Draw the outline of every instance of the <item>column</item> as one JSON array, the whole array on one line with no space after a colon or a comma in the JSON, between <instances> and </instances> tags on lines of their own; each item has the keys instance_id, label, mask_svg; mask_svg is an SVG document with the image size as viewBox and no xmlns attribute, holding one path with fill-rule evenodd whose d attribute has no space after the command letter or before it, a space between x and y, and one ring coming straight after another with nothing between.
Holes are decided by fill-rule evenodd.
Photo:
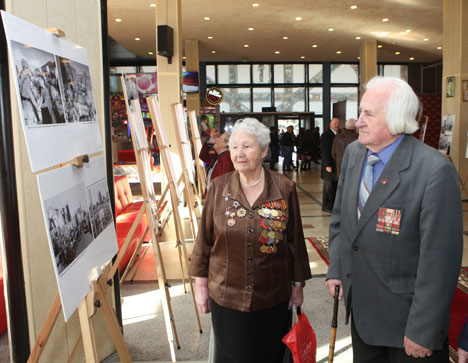
<instances>
[{"instance_id":1,"label":"column","mask_svg":"<svg viewBox=\"0 0 468 363\"><path fill-rule=\"evenodd\" d=\"M377 40L367 40L362 42L361 41L359 53L360 57L360 94L362 95L364 91L364 87L369 80L377 75Z\"/></svg>"},{"instance_id":2,"label":"column","mask_svg":"<svg viewBox=\"0 0 468 363\"><path fill-rule=\"evenodd\" d=\"M186 72L197 72L199 75L199 47L198 40L194 40L190 39L185 41ZM194 93L187 93L186 98L186 103L188 111L194 110L199 117L200 113L200 92Z\"/></svg>"}]
</instances>

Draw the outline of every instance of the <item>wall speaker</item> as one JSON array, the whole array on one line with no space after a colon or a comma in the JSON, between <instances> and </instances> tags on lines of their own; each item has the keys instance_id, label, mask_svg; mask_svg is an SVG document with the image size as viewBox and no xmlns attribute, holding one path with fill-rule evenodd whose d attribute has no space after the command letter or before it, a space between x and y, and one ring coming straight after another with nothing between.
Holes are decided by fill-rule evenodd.
<instances>
[{"instance_id":1,"label":"wall speaker","mask_svg":"<svg viewBox=\"0 0 468 363\"><path fill-rule=\"evenodd\" d=\"M171 59L173 55L173 30L170 26L166 25L158 25L158 37L157 41L158 55L163 56L168 58L168 63L171 64Z\"/></svg>"}]
</instances>

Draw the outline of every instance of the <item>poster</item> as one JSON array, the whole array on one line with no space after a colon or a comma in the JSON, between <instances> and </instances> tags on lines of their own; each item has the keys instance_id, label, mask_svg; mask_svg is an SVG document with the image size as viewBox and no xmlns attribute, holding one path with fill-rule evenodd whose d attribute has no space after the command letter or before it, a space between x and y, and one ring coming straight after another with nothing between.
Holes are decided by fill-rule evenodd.
<instances>
[{"instance_id":1,"label":"poster","mask_svg":"<svg viewBox=\"0 0 468 363\"><path fill-rule=\"evenodd\" d=\"M97 116L96 107L86 49L62 38L56 36L41 28L2 11L2 15L8 46L21 119L32 169L32 171L38 171L70 160L79 155L90 154L102 151L102 143Z\"/></svg>"},{"instance_id":2,"label":"poster","mask_svg":"<svg viewBox=\"0 0 468 363\"><path fill-rule=\"evenodd\" d=\"M103 155L92 159L81 167L71 165L40 174L37 177L42 204L44 219L48 237L50 250L59 290L65 319L66 322L87 294L90 288L90 281L97 278L100 274L100 268L111 260L118 250L117 240L111 207Z\"/></svg>"},{"instance_id":3,"label":"poster","mask_svg":"<svg viewBox=\"0 0 468 363\"><path fill-rule=\"evenodd\" d=\"M442 118L441 129L439 143L439 151L446 155L450 155L450 151L451 147L453 131L455 122L455 115L444 115Z\"/></svg>"}]
</instances>

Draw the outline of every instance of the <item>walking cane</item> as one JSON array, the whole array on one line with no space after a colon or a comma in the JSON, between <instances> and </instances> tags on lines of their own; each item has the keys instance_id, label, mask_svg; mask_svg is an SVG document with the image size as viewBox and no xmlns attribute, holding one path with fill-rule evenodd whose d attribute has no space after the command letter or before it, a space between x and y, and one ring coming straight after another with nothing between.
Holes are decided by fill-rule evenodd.
<instances>
[{"instance_id":1,"label":"walking cane","mask_svg":"<svg viewBox=\"0 0 468 363\"><path fill-rule=\"evenodd\" d=\"M337 321L338 307L338 303L339 303L338 299L340 288L338 285L335 288L334 304L333 315L331 326L331 330L330 343L329 348L328 363L332 363L334 358L334 353L336 337Z\"/></svg>"}]
</instances>

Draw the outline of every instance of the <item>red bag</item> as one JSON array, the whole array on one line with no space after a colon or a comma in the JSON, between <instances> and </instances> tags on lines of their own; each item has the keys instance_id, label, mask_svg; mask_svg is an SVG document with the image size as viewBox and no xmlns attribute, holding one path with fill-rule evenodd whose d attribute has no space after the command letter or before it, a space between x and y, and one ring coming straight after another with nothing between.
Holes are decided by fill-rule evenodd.
<instances>
[{"instance_id":1,"label":"red bag","mask_svg":"<svg viewBox=\"0 0 468 363\"><path fill-rule=\"evenodd\" d=\"M300 313L300 308L296 309L293 306L293 325L291 329L282 340L288 347L291 351L294 363L316 363L316 353L317 345L315 332L311 326L305 313ZM299 310L299 313L296 311Z\"/></svg>"}]
</instances>

